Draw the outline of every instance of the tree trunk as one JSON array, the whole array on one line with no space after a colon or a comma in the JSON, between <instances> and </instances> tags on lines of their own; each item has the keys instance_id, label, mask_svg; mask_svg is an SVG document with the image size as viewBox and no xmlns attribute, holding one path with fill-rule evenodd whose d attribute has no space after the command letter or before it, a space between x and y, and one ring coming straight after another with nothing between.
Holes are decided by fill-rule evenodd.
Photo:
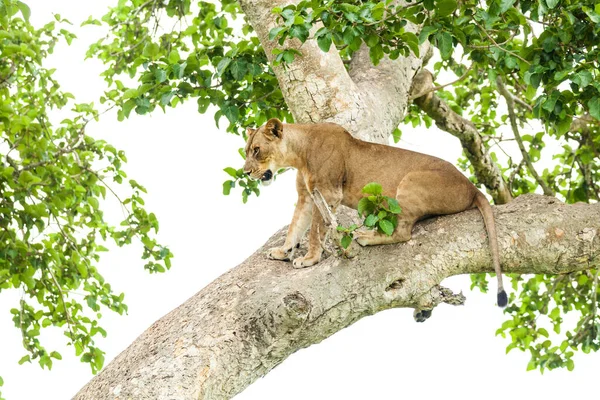
<instances>
[{"instance_id":1,"label":"tree trunk","mask_svg":"<svg viewBox=\"0 0 600 400\"><path fill-rule=\"evenodd\" d=\"M415 228L412 240L402 244L364 248L356 258L349 260L331 256L312 268L294 269L286 262L267 260L265 249L282 244L286 230L280 230L260 249L243 263L213 282L182 305L155 323L75 396L79 400L128 399L228 399L271 370L294 352L324 339L361 318L392 307L410 307L419 310L430 310L440 302L461 302L461 298L440 287L441 280L452 275L493 271L483 221L477 210L420 222ZM509 204L495 207L503 271L510 273L560 274L600 267L600 260L593 256L593 248L597 246L600 227L600 204L584 204L566 205L553 198L535 195L524 195ZM490 309L494 302L490 293Z\"/></svg>"}]
</instances>

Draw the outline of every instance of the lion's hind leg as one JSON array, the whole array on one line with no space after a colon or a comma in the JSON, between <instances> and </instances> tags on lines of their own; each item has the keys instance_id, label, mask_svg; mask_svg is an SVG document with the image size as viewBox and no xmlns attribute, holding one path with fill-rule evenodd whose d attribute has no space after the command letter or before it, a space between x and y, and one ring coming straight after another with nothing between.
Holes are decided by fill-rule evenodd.
<instances>
[{"instance_id":1,"label":"lion's hind leg","mask_svg":"<svg viewBox=\"0 0 600 400\"><path fill-rule=\"evenodd\" d=\"M396 194L396 198L403 211L398 216L398 225L392 236L373 231L361 232L357 234L357 241L361 246L384 244L389 244L407 241L411 239L411 232L414 225L419 219L429 215L442 215L451 214L463 211L471 207L474 194L473 187L466 177L456 170L439 169L441 170L416 171L408 173L402 180L398 186Z\"/></svg>"}]
</instances>

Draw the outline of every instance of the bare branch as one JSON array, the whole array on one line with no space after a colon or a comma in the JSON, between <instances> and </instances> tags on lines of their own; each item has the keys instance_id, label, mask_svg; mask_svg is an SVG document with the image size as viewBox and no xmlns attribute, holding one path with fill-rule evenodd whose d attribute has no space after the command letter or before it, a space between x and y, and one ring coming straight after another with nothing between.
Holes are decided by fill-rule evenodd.
<instances>
[{"instance_id":1,"label":"bare branch","mask_svg":"<svg viewBox=\"0 0 600 400\"><path fill-rule=\"evenodd\" d=\"M474 62L465 72L464 74L455 80L445 84L425 89L423 91L416 94L411 94L409 98L411 101L415 99L423 96L431 92L437 91L442 89L448 86L454 85L454 84L463 80L468 76L474 65Z\"/></svg>"},{"instance_id":2,"label":"bare branch","mask_svg":"<svg viewBox=\"0 0 600 400\"><path fill-rule=\"evenodd\" d=\"M499 92L506 99L509 117L512 130L528 170L543 190L544 194L548 196L553 196L556 194L539 175L535 169L528 152L526 150L519 132L516 115L514 109L515 102L513 96L506 88L500 76L497 76L496 81Z\"/></svg>"}]
</instances>

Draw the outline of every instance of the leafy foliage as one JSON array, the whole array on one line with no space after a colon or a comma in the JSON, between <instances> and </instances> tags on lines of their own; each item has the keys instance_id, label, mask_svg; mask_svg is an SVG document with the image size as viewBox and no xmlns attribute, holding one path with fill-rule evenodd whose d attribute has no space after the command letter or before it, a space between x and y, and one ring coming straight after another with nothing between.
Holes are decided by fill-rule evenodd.
<instances>
[{"instance_id":1,"label":"leafy foliage","mask_svg":"<svg viewBox=\"0 0 600 400\"><path fill-rule=\"evenodd\" d=\"M353 237L353 232L357 229L364 226L368 229L375 229L380 233L390 236L393 234L398 222L397 215L401 213L401 208L396 199L386 196L382 194L382 186L375 182L371 182L363 187L362 192L367 195L361 199L358 204L358 211L359 217L363 218L363 223L361 226L353 225L349 227L338 226L337 230L343 233L341 244L344 249L348 248Z\"/></svg>"},{"instance_id":2,"label":"leafy foliage","mask_svg":"<svg viewBox=\"0 0 600 400\"><path fill-rule=\"evenodd\" d=\"M341 57L349 58L364 44L368 47L371 59L376 66L386 54L392 59L408 55L411 51L415 54L419 54L419 39L414 33L404 29L408 21L421 24L425 15L414 11L421 8L420 3L403 5L390 2L344 2L330 1L325 3L317 0L289 4L283 8L276 7L272 11L280 16L283 25L272 29L269 36L271 40L276 39L282 46L287 38L295 38L304 43L309 37L309 32L316 26L320 26L313 35L322 51L328 52L332 44L339 50ZM276 62L293 62L295 54L285 49L277 55Z\"/></svg>"},{"instance_id":3,"label":"leafy foliage","mask_svg":"<svg viewBox=\"0 0 600 400\"><path fill-rule=\"evenodd\" d=\"M94 343L96 335L106 336L106 332L99 324L102 309L107 309L121 314L127 311L123 293L114 293L109 283L105 281L96 266L102 252L108 250L101 244L112 239L119 247L129 244L137 237L144 245L142 258L147 260L145 267L149 272L161 272L170 267L171 252L152 238L159 226L155 215L144 210L143 194L147 190L133 179L128 180L123 168L126 158L124 153L103 140L98 140L86 134L86 126L90 121L98 119L99 114L92 104L74 103L73 95L62 91L51 70L44 67L44 59L61 39L70 44L75 36L65 28L70 23L59 16L38 30L29 23L30 8L22 1L2 0L0 6L0 152L0 292L12 289L23 292L21 300L11 311L15 325L21 332L26 353L19 363L37 361L41 367L51 368L54 360L61 360L60 352L45 349L41 339L42 329L52 326L60 328L83 362L89 363L94 374L103 366L104 354ZM119 185L127 182L130 187L130 196L121 201L126 217L117 227L104 219L102 207L108 191L110 196L114 194L109 184ZM70 115L57 124L52 117L52 110L71 109ZM76 290L84 301L73 295Z\"/></svg>"},{"instance_id":4,"label":"leafy foliage","mask_svg":"<svg viewBox=\"0 0 600 400\"><path fill-rule=\"evenodd\" d=\"M189 0L163 2L159 1L131 0L121 1L102 18L102 22L90 17L83 25L106 23L110 28L110 34L90 46L87 56L101 59L107 65L103 75L109 87L101 101L112 106L117 106L120 119L128 118L133 111L140 115L151 113L158 107L164 111L186 101L193 100L197 102L199 113L204 114L212 106L217 127L225 119L227 131L245 137L245 128L264 124L269 118L292 121L278 84L261 45L251 26L243 22L240 28L233 28L240 13L237 1L226 0L218 4L202 1L193 3ZM241 187L244 203L252 193L260 195L256 183L244 176L236 176L234 180L224 182L223 190L226 195L236 184ZM135 77L138 81L130 85L128 77ZM163 26L173 27L171 31L164 31Z\"/></svg>"}]
</instances>

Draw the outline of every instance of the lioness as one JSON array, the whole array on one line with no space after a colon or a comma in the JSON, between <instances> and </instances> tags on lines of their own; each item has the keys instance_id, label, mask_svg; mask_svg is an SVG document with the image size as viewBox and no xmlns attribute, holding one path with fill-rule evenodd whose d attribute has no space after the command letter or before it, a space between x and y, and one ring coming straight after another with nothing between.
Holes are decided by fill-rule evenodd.
<instances>
[{"instance_id":1,"label":"lioness","mask_svg":"<svg viewBox=\"0 0 600 400\"><path fill-rule=\"evenodd\" d=\"M309 247L306 256L293 259L293 268L302 268L314 265L319 262L322 254L322 244L326 231L322 217L318 210L314 210L311 194L317 187L333 211L341 204L356 209L360 199L364 196L361 189L370 182L377 182L382 185L384 195L396 198L403 211L398 216L398 224L392 236L388 236L375 231L355 232L359 244L363 246L396 243L410 240L412 227L418 220L427 216L452 214L477 207L483 216L488 235L493 263L498 279L498 305L502 307L507 304L507 297L503 287L495 225L491 207L483 194L461 173L450 163L432 156L384 145L366 142L356 139L340 126L332 123L310 124L284 124L277 119L272 119L258 129L249 128L244 169L246 174L267 184L272 180L274 172L281 168L292 167L298 170L296 185L298 194L298 200L284 245L269 251L268 257L277 260L289 260L293 251L310 225Z\"/></svg>"}]
</instances>

